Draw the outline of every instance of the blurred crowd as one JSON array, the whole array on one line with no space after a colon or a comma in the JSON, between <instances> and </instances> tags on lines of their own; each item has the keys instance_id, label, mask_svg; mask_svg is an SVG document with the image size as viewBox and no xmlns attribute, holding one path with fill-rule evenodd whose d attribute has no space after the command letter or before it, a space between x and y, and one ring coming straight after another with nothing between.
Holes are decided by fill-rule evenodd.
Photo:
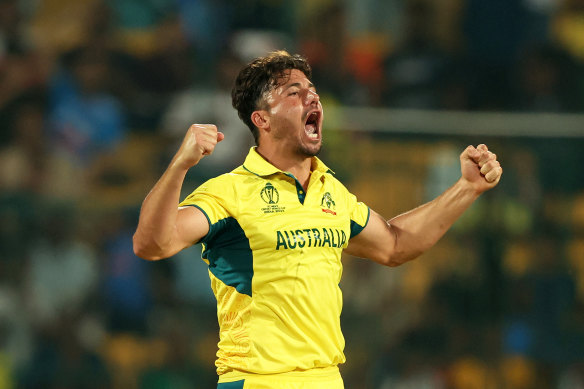
<instances>
[{"instance_id":1,"label":"blurred crowd","mask_svg":"<svg viewBox=\"0 0 584 389\"><path fill-rule=\"evenodd\" d=\"M186 176L185 195L206 179L238 166L254 141L231 107L229 88L241 65L274 48L304 54L314 67L313 80L325 104L437 110L584 113L584 0L311 0L0 0L0 389L211 388L215 386L214 355L218 338L215 305L197 245L166 261L148 262L133 256L132 241L140 203L172 157L190 123L215 123L226 137L214 154ZM506 172L499 192L478 203L437 248L422 259L398 269L380 269L355 258L345 258L343 327L347 338L348 363L343 369L348 389L420 388L584 388L584 138L552 139L494 140ZM457 178L457 153L463 140L343 132L337 135L332 127L325 159L355 193L388 218L429 199Z\"/></svg>"}]
</instances>

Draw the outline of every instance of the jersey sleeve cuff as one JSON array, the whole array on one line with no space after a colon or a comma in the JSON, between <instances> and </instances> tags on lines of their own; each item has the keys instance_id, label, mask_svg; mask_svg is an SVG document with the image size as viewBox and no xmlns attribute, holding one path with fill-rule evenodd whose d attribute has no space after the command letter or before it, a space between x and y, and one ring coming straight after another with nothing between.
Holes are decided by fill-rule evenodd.
<instances>
[{"instance_id":1,"label":"jersey sleeve cuff","mask_svg":"<svg viewBox=\"0 0 584 389\"><path fill-rule=\"evenodd\" d=\"M365 221L363 225L361 225L355 221L351 219L350 226L350 238L352 238L357 235L365 228L368 223L370 216L370 209L368 206L367 211L367 216Z\"/></svg>"}]
</instances>

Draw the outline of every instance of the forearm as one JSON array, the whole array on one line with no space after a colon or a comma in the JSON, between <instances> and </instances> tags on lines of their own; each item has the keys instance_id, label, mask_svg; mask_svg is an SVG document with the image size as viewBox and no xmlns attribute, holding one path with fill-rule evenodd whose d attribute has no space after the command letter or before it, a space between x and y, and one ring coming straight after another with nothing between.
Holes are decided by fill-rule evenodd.
<instances>
[{"instance_id":1,"label":"forearm","mask_svg":"<svg viewBox=\"0 0 584 389\"><path fill-rule=\"evenodd\" d=\"M412 259L420 255L438 242L438 241L471 204L478 198L479 194L467 181L462 178L437 198L421 206L403 214L396 216L387 222L393 231L395 239L391 264L397 265Z\"/></svg>"},{"instance_id":2,"label":"forearm","mask_svg":"<svg viewBox=\"0 0 584 389\"><path fill-rule=\"evenodd\" d=\"M462 176L456 183L437 198L417 208L393 218L388 221L377 213L371 210L369 221L361 233L351 239L347 248L348 253L357 256L371 259L381 264L389 266L396 266L415 258L433 246L462 214L478 197L482 193L497 186L502 174L502 169L494 154L483 144L476 147L468 146L460 156Z\"/></svg>"},{"instance_id":3,"label":"forearm","mask_svg":"<svg viewBox=\"0 0 584 389\"><path fill-rule=\"evenodd\" d=\"M212 154L216 144L224 139L224 135L217 131L216 125L206 124L193 124L189 129L178 151L165 172L145 199L142 205L137 229L133 239L134 251L140 257L152 260L164 258L172 255L198 240L208 232L208 226L205 216L201 213L178 208L182 184L188 170L197 164L204 156Z\"/></svg>"},{"instance_id":4,"label":"forearm","mask_svg":"<svg viewBox=\"0 0 584 389\"><path fill-rule=\"evenodd\" d=\"M143 202L140 212L138 226L133 238L134 249L135 253L141 257L146 258L158 257L164 254L172 244L173 237L176 236L176 222L178 214L178 206L180 199L181 188L188 169L183 167L178 163L175 158L147 196Z\"/></svg>"}]
</instances>

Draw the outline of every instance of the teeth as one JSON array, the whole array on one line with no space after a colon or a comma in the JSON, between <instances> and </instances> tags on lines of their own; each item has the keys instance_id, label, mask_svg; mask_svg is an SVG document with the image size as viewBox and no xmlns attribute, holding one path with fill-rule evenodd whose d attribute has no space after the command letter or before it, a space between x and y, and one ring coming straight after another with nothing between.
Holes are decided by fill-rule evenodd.
<instances>
[{"instance_id":1,"label":"teeth","mask_svg":"<svg viewBox=\"0 0 584 389\"><path fill-rule=\"evenodd\" d=\"M311 139L318 139L318 133L315 125L309 124L310 125L306 125L305 130L307 136Z\"/></svg>"},{"instance_id":2,"label":"teeth","mask_svg":"<svg viewBox=\"0 0 584 389\"><path fill-rule=\"evenodd\" d=\"M317 126L318 116L318 112L312 112L308 117L306 121L305 128L306 135L311 139L314 140L318 139L319 137Z\"/></svg>"}]
</instances>

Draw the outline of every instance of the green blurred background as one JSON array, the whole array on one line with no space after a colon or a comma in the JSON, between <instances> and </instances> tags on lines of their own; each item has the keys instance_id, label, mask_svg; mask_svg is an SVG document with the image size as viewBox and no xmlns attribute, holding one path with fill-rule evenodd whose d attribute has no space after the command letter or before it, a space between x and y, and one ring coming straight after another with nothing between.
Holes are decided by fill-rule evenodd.
<instances>
[{"instance_id":1,"label":"green blurred background","mask_svg":"<svg viewBox=\"0 0 584 389\"><path fill-rule=\"evenodd\" d=\"M325 105L325 143L322 158L360 199L388 218L428 201L452 184L459 176L458 154L469 144L487 143L506 169L500 185L477 201L439 244L420 259L397 268L384 268L360 259L345 257L342 285L345 304L342 320L348 361L342 368L347 389L432 388L474 389L487 388L584 388L584 0L294 0L0 0L0 388L82 389L87 388L213 388L216 384L214 360L218 338L214 300L199 247L191 248L168 260L148 263L133 256L131 239L142 200L165 168L191 123L215 123L227 137L186 179L185 196L206 179L239 166L253 140L230 105L230 86L239 68L252 58L278 48L305 55L314 67L313 80Z\"/></svg>"}]
</instances>

